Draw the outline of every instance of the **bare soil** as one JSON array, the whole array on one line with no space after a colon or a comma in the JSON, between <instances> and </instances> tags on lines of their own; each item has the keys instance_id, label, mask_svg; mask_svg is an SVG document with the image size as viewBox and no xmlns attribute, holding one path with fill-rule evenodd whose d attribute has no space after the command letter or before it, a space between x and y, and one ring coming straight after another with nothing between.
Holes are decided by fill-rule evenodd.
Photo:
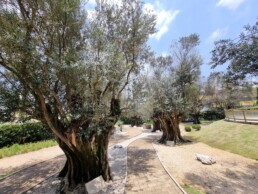
<instances>
[{"instance_id":1,"label":"bare soil","mask_svg":"<svg viewBox=\"0 0 258 194\"><path fill-rule=\"evenodd\" d=\"M202 143L191 143L184 145L171 147L158 144L153 144L164 165L171 175L181 184L187 184L197 188L204 193L215 194L219 194L223 193L228 194L258 194L258 162L229 152L214 148ZM212 165L205 165L195 159L197 153L208 155L213 157L216 159L216 163Z\"/></svg>"}]
</instances>

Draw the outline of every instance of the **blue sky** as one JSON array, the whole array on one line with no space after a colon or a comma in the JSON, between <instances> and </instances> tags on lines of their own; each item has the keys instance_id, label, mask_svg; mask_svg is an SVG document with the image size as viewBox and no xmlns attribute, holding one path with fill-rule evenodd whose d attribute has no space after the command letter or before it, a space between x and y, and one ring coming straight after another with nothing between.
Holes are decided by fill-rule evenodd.
<instances>
[{"instance_id":1,"label":"blue sky","mask_svg":"<svg viewBox=\"0 0 258 194\"><path fill-rule=\"evenodd\" d=\"M209 64L211 55L209 55L214 45L214 41L217 40L230 38L231 39L237 38L239 34L243 31L243 26L248 24L253 25L257 21L258 13L258 0L144 0L146 8L154 10L152 11L157 14L157 28L158 32L148 40L152 48L158 55L168 53L171 42L183 36L186 36L192 33L196 33L200 35L201 44L198 49L204 60L204 64L202 67L202 76L208 77L211 71ZM214 69L218 71L225 69L225 66Z\"/></svg>"}]
</instances>

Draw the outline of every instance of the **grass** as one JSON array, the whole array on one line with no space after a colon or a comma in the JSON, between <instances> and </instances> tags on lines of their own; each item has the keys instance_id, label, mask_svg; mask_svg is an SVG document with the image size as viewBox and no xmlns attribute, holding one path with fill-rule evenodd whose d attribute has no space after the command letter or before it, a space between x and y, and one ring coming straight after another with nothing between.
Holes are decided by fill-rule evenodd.
<instances>
[{"instance_id":1,"label":"grass","mask_svg":"<svg viewBox=\"0 0 258 194\"><path fill-rule=\"evenodd\" d=\"M258 125L243 124L223 121L224 120L220 120L215 122L210 125L202 126L202 130L198 131L194 131L187 134L187 137L193 140L205 143L213 147L228 151L237 154L241 155L245 157L253 159L258 160L258 154L257 150L258 146Z\"/></svg>"},{"instance_id":2,"label":"grass","mask_svg":"<svg viewBox=\"0 0 258 194\"><path fill-rule=\"evenodd\" d=\"M42 141L33 143L21 144L15 144L9 147L5 147L0 149L0 159L6 157L12 156L15 155L29 152L38 150L44 148L50 147L58 144L56 142L55 140L48 140L46 141Z\"/></svg>"},{"instance_id":3,"label":"grass","mask_svg":"<svg viewBox=\"0 0 258 194\"><path fill-rule=\"evenodd\" d=\"M143 122L146 124L152 125L153 123L153 121L151 120L147 120Z\"/></svg>"},{"instance_id":4,"label":"grass","mask_svg":"<svg viewBox=\"0 0 258 194\"><path fill-rule=\"evenodd\" d=\"M185 184L180 186L185 190L187 194L204 194L201 192L197 189L189 185Z\"/></svg>"}]
</instances>

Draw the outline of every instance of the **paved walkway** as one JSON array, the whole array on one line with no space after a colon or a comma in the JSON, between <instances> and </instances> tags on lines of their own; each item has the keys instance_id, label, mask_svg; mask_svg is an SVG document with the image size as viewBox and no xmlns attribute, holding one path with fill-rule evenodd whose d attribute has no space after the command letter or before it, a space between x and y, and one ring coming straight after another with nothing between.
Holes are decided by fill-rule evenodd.
<instances>
[{"instance_id":1,"label":"paved walkway","mask_svg":"<svg viewBox=\"0 0 258 194\"><path fill-rule=\"evenodd\" d=\"M54 147L45 148L35 151L23 154L13 156L0 159L0 175L10 174L14 172L28 167L39 163L48 160L53 159L56 157L61 156L63 155L63 151L58 147L60 146L52 146ZM133 128L128 125L124 125L122 133L117 133L116 135L112 136L111 137L109 144L111 146L120 142L122 142L126 140L136 136L142 133L142 128L138 127Z\"/></svg>"},{"instance_id":2,"label":"paved walkway","mask_svg":"<svg viewBox=\"0 0 258 194\"><path fill-rule=\"evenodd\" d=\"M161 164L152 145L154 138L152 137L148 137L141 139L137 140L128 146L128 164L126 190L126 194L179 194L183 193L177 186L164 169Z\"/></svg>"},{"instance_id":3,"label":"paved walkway","mask_svg":"<svg viewBox=\"0 0 258 194\"><path fill-rule=\"evenodd\" d=\"M111 138L109 152L109 157L113 180L112 182L106 183L106 189L104 193L120 194L125 192L126 187L126 193L141 193L148 194L157 193L161 194L169 193L173 194L182 193L165 171L159 161L152 145L153 138L149 137L160 135L160 134L151 133L148 131L143 131L142 128L138 128L124 127L124 133L117 134ZM60 151L55 147L45 149L51 153L51 149L55 150L56 158L54 153L41 158L48 158L48 159L26 169L20 171L1 181L0 182L0 193L6 194L8 193L12 194L21 193L55 193L55 190L59 182L55 175L60 171L65 161L64 155L60 155ZM24 153L16 158L24 159ZM130 143L129 149L127 154L127 148ZM20 162L23 167L25 162ZM7 157L4 162L8 161ZM31 188L32 189L27 192L26 191ZM14 167L19 169L19 166ZM9 159L13 160L11 156ZM127 160L127 156L128 154L128 162ZM38 185L33 188L32 187Z\"/></svg>"}]
</instances>

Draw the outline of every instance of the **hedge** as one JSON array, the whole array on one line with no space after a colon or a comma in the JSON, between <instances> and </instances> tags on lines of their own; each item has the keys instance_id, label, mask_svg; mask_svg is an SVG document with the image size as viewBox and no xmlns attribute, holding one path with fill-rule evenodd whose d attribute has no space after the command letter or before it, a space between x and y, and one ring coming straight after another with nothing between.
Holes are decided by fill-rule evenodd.
<instances>
[{"instance_id":1,"label":"hedge","mask_svg":"<svg viewBox=\"0 0 258 194\"><path fill-rule=\"evenodd\" d=\"M39 141L44 140L53 139L54 137L49 131L46 127L45 127L39 122L35 122L37 123L33 123L13 124L8 124L0 125L0 147L10 146L17 143L18 144L22 144L26 143Z\"/></svg>"},{"instance_id":2,"label":"hedge","mask_svg":"<svg viewBox=\"0 0 258 194\"><path fill-rule=\"evenodd\" d=\"M225 118L225 114L223 109L211 109L213 110L208 110L201 113L201 117L205 119L206 120L216 120L223 119Z\"/></svg>"}]
</instances>

